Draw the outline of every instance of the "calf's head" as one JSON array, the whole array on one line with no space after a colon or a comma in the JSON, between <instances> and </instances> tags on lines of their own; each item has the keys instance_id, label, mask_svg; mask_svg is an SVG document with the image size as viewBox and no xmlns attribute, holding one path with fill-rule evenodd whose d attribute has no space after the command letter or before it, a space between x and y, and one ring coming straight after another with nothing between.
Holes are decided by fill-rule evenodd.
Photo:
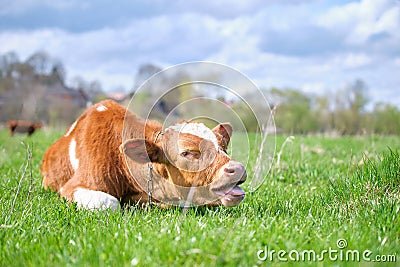
<instances>
[{"instance_id":1,"label":"calf's head","mask_svg":"<svg viewBox=\"0 0 400 267\"><path fill-rule=\"evenodd\" d=\"M146 139L133 139L125 141L122 148L126 155L132 160L139 163L145 163L150 162L154 163L157 173L174 184L181 187L202 188L204 194L209 201L204 204L213 205L236 206L243 200L245 193L238 185L244 182L247 176L245 168L242 164L233 160L226 152L232 133L232 128L230 124L226 123L217 126L211 130L200 123L181 123L172 126L166 129L161 137L154 142Z\"/></svg>"}]
</instances>

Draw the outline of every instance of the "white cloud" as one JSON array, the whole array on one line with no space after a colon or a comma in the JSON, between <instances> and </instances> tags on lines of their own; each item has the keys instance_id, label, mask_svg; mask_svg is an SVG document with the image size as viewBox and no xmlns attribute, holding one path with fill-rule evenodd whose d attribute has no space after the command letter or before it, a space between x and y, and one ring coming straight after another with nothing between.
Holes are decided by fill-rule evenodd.
<instances>
[{"instance_id":1,"label":"white cloud","mask_svg":"<svg viewBox=\"0 0 400 267\"><path fill-rule=\"evenodd\" d=\"M162 14L156 12L150 16L125 19L123 22L76 33L63 29L53 28L19 31L0 31L0 53L15 51L24 58L39 50L45 50L52 56L61 60L65 65L69 79L78 75L90 80L99 80L105 89L111 89L121 85L130 88L139 65L145 63L156 63L165 66L196 60L211 60L232 66L247 75L263 88L272 86L300 88L307 92L319 92L338 88L346 82L363 79L372 90L386 88L387 94L372 93L374 98L386 97L391 93L396 94L399 82L398 77L400 70L400 7L393 0L364 0L336 6L316 12L318 4L325 1L263 1L259 0L243 1L236 7L229 0L198 2L177 1L169 3L157 0L156 2L167 6L168 11ZM79 5L76 1L65 1L61 2ZM49 6L53 1L42 1Z\"/></svg>"},{"instance_id":2,"label":"white cloud","mask_svg":"<svg viewBox=\"0 0 400 267\"><path fill-rule=\"evenodd\" d=\"M392 0L361 0L363 1L350 3L346 5L334 7L322 14L318 16L315 20L317 24L333 32L340 34L346 42L347 44L357 46L366 46L373 35L386 33L388 37L392 38L398 43L400 40L400 33L398 29L400 28L400 3Z\"/></svg>"},{"instance_id":3,"label":"white cloud","mask_svg":"<svg viewBox=\"0 0 400 267\"><path fill-rule=\"evenodd\" d=\"M350 54L338 55L334 60L335 66L339 66L344 69L349 69L363 67L372 63L372 61L373 61L371 57L365 54L357 53L348 53Z\"/></svg>"},{"instance_id":4,"label":"white cloud","mask_svg":"<svg viewBox=\"0 0 400 267\"><path fill-rule=\"evenodd\" d=\"M192 60L204 60L208 54L222 47L226 38L240 32L240 26L238 22L233 32L224 31L225 22L220 22L210 17L204 17L192 14L185 14L175 17L160 16L148 19L133 20L129 23L117 28L106 28L80 33L73 33L58 29L43 29L31 31L6 31L0 32L0 54L15 50L23 59L37 51L42 50L46 51L53 56L60 59L66 65L68 76L74 76L78 74L92 78L96 74L100 74L97 78L106 86L118 86L116 77L124 77L121 82L126 83L128 76L133 77L139 65L143 63L154 62L164 62L169 65ZM128 88L134 83L129 79L130 84L123 84ZM245 37L243 32L240 38ZM117 76L118 71L122 76Z\"/></svg>"},{"instance_id":5,"label":"white cloud","mask_svg":"<svg viewBox=\"0 0 400 267\"><path fill-rule=\"evenodd\" d=\"M321 82L316 82L312 83L306 83L302 85L302 91L308 93L323 92L327 89L326 84L325 84Z\"/></svg>"},{"instance_id":6,"label":"white cloud","mask_svg":"<svg viewBox=\"0 0 400 267\"><path fill-rule=\"evenodd\" d=\"M398 67L400 67L400 57L398 57L394 59L394 65Z\"/></svg>"}]
</instances>

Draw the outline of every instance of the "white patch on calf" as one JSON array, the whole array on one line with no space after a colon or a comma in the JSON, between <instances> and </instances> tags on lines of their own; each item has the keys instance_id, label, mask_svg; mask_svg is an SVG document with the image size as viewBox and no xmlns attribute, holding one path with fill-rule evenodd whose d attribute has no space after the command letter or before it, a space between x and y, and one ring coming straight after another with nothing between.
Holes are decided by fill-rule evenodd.
<instances>
[{"instance_id":1,"label":"white patch on calf","mask_svg":"<svg viewBox=\"0 0 400 267\"><path fill-rule=\"evenodd\" d=\"M207 127L204 124L200 123L180 123L182 124L178 124L168 127L180 133L186 133L194 135L210 141L214 144L215 148L218 150L219 146L218 145L218 141L214 133Z\"/></svg>"},{"instance_id":2,"label":"white patch on calf","mask_svg":"<svg viewBox=\"0 0 400 267\"><path fill-rule=\"evenodd\" d=\"M100 209L104 210L108 208L112 210L119 210L120 207L118 199L111 195L101 191L98 191L81 188L77 188L73 196L73 200L77 203L78 208L93 209Z\"/></svg>"},{"instance_id":3,"label":"white patch on calf","mask_svg":"<svg viewBox=\"0 0 400 267\"><path fill-rule=\"evenodd\" d=\"M67 132L64 136L66 137L69 136L74 129L77 123L77 119L69 128Z\"/></svg>"},{"instance_id":4,"label":"white patch on calf","mask_svg":"<svg viewBox=\"0 0 400 267\"><path fill-rule=\"evenodd\" d=\"M69 146L69 157L72 168L76 171L78 169L79 165L79 160L76 156L76 142L74 138L73 138Z\"/></svg>"},{"instance_id":5,"label":"white patch on calf","mask_svg":"<svg viewBox=\"0 0 400 267\"><path fill-rule=\"evenodd\" d=\"M106 111L108 108L107 107L103 105L100 105L96 107L96 110L100 112Z\"/></svg>"}]
</instances>

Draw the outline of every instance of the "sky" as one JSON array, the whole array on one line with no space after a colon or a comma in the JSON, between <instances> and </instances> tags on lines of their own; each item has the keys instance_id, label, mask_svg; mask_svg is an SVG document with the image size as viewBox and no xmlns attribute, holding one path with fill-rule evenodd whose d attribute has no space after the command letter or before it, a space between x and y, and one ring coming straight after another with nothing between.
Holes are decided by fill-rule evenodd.
<instances>
[{"instance_id":1,"label":"sky","mask_svg":"<svg viewBox=\"0 0 400 267\"><path fill-rule=\"evenodd\" d=\"M262 88L295 88L311 94L320 94L342 89L360 79L367 85L370 102L389 102L400 107L400 0L242 0L186 0L122 0L118 1L104 0L93 1L85 0L0 0L0 55L14 50L22 61L37 51L46 51L51 57L61 61L65 66L68 82L79 76L87 80L98 80L105 91L112 91L122 87L128 91L134 86L134 79L139 66L150 63L165 67L192 61L212 61L228 65L242 72Z\"/></svg>"}]
</instances>

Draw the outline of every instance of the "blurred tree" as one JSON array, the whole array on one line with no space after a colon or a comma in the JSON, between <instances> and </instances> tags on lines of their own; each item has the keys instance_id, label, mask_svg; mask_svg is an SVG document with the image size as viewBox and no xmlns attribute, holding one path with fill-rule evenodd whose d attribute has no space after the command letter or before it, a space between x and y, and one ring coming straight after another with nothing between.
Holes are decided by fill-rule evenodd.
<instances>
[{"instance_id":1,"label":"blurred tree","mask_svg":"<svg viewBox=\"0 0 400 267\"><path fill-rule=\"evenodd\" d=\"M277 102L272 105L278 106L275 116L275 122L276 126L282 129L283 131L291 133L302 133L315 132L319 129L318 122L315 115L312 111L311 101L311 97L307 96L298 90L290 89L281 90L276 88L272 88L269 93L273 96L272 98Z\"/></svg>"},{"instance_id":2,"label":"blurred tree","mask_svg":"<svg viewBox=\"0 0 400 267\"><path fill-rule=\"evenodd\" d=\"M11 77L11 73L13 69L14 66L19 63L19 61L18 57L15 52L10 52L1 56L0 61L1 76L0 77Z\"/></svg>"},{"instance_id":3,"label":"blurred tree","mask_svg":"<svg viewBox=\"0 0 400 267\"><path fill-rule=\"evenodd\" d=\"M44 52L37 52L32 55L26 60L26 63L33 68L34 73L37 75L46 75L50 73L52 68L52 65L51 60L48 54Z\"/></svg>"},{"instance_id":4,"label":"blurred tree","mask_svg":"<svg viewBox=\"0 0 400 267\"><path fill-rule=\"evenodd\" d=\"M262 114L263 110L263 107L258 105L252 105L250 108L245 102L241 101L237 101L232 104L232 108L234 112L238 115L240 119L243 123L246 130L246 131L251 132L259 132L262 130L258 127L262 127L257 120L257 118L255 114L264 115L264 114ZM240 125L233 125L236 129L240 129ZM266 113L265 116L270 115Z\"/></svg>"},{"instance_id":5,"label":"blurred tree","mask_svg":"<svg viewBox=\"0 0 400 267\"><path fill-rule=\"evenodd\" d=\"M14 52L10 52L1 56L0 61L0 68L1 72L0 79L0 93L4 93L13 89L14 85L14 79L12 74L19 63L19 60L17 56Z\"/></svg>"},{"instance_id":6,"label":"blurred tree","mask_svg":"<svg viewBox=\"0 0 400 267\"><path fill-rule=\"evenodd\" d=\"M38 52L33 54L24 62L20 62L15 53L9 53L0 56L0 121L4 122L11 119L18 119L39 120L46 123L51 121L54 124L63 124L70 123L74 118L76 112L81 112L81 108L86 106L86 96L82 90L74 90L65 85L65 70L61 62L53 59L45 52ZM98 90L102 86L98 83L87 83L89 86L88 90Z\"/></svg>"},{"instance_id":7,"label":"blurred tree","mask_svg":"<svg viewBox=\"0 0 400 267\"><path fill-rule=\"evenodd\" d=\"M390 104L380 102L375 104L372 115L373 121L373 130L375 133L386 134L400 134L400 111L397 107Z\"/></svg>"},{"instance_id":8,"label":"blurred tree","mask_svg":"<svg viewBox=\"0 0 400 267\"><path fill-rule=\"evenodd\" d=\"M144 64L140 66L139 67L138 71L135 76L135 82L133 90L134 91L130 94L132 95L143 83L153 75L162 70L160 67L153 64L147 63L149 64Z\"/></svg>"},{"instance_id":9,"label":"blurred tree","mask_svg":"<svg viewBox=\"0 0 400 267\"><path fill-rule=\"evenodd\" d=\"M16 53L10 52L0 56L0 122L22 118L47 122L54 126L71 123L86 106L88 102L96 102L106 98L101 85L98 81L89 82L80 77L75 77L68 87L65 81L66 73L62 62L52 59L46 52L39 52L32 54L26 61L21 62ZM283 89L273 88L264 91L273 106L278 106L275 116L276 126L286 133L304 134L308 133L337 131L342 134L360 134L364 133L387 134L400 134L400 112L398 107L385 103L376 103L373 109L369 112L366 108L369 101L367 85L361 80L356 80L340 90L322 95L309 95L294 89ZM181 72L167 77L160 76L156 84L149 84L146 89L137 95L138 99L136 108L140 111L147 111L153 106L156 118L164 118L173 111L173 117L190 118L212 111L216 114L222 114L226 111L220 104L205 100L202 105L184 105L175 109L181 103L199 96L215 97L232 109L241 117L247 130L252 131L259 131L256 117L253 114L269 116L258 102L260 95L254 94L246 95L246 99L251 99L252 103L251 110L246 104L236 100L230 100L226 103L226 95L217 92L197 84L186 83L191 81L190 73ZM148 78L161 70L158 66L151 64L145 64L140 67L136 76L135 89ZM209 77L212 81L216 77ZM178 83L182 85L175 88ZM209 75L220 75L213 73Z\"/></svg>"},{"instance_id":10,"label":"blurred tree","mask_svg":"<svg viewBox=\"0 0 400 267\"><path fill-rule=\"evenodd\" d=\"M326 94L322 95L315 98L315 109L313 112L313 117L317 119L318 124L319 132L327 132L332 131L333 127L333 122L332 120L333 112L331 109L331 105L329 100L329 96Z\"/></svg>"},{"instance_id":11,"label":"blurred tree","mask_svg":"<svg viewBox=\"0 0 400 267\"><path fill-rule=\"evenodd\" d=\"M62 63L60 62L56 62L53 66L51 71L50 78L51 82L60 82L61 84L65 84L66 71Z\"/></svg>"},{"instance_id":12,"label":"blurred tree","mask_svg":"<svg viewBox=\"0 0 400 267\"><path fill-rule=\"evenodd\" d=\"M365 130L362 126L366 127L366 125L362 125L363 118L366 104L368 103L367 88L364 82L360 80L356 80L355 82L350 84L343 89L337 91L335 101L334 128L338 130L341 134L358 134Z\"/></svg>"}]
</instances>

